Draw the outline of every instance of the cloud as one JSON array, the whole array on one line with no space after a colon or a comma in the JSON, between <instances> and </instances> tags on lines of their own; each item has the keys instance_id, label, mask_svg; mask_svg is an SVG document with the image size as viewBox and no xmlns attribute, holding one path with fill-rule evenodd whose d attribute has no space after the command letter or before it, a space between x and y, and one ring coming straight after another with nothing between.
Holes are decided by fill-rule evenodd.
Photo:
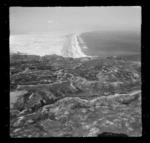
<instances>
[{"instance_id":1,"label":"cloud","mask_svg":"<svg viewBox=\"0 0 150 143\"><path fill-rule=\"evenodd\" d=\"M50 24L54 23L54 21L52 20L48 20L49 25Z\"/></svg>"}]
</instances>

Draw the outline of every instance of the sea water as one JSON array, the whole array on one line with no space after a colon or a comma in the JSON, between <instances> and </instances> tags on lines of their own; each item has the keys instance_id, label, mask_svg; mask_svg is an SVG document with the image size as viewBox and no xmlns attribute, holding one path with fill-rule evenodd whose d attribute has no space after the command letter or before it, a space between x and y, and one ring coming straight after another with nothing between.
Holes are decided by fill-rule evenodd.
<instances>
[{"instance_id":1,"label":"sea water","mask_svg":"<svg viewBox=\"0 0 150 143\"><path fill-rule=\"evenodd\" d=\"M81 47L83 53L89 56L99 56L103 57L114 56L127 55L131 55L140 54L141 48L141 41L140 32L138 31L130 32L132 31L94 31L92 32L88 32L80 33L80 35L78 37L79 46Z\"/></svg>"}]
</instances>

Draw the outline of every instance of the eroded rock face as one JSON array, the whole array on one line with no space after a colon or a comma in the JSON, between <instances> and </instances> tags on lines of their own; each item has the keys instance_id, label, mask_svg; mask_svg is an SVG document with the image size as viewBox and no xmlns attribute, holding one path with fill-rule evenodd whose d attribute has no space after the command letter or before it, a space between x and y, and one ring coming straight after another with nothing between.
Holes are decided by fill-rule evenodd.
<instances>
[{"instance_id":1,"label":"eroded rock face","mask_svg":"<svg viewBox=\"0 0 150 143\"><path fill-rule=\"evenodd\" d=\"M15 57L11 56L10 73L11 71L10 80L10 85L11 89L10 94L10 102L11 106L10 111L10 133L11 137L87 137L92 136L96 137L107 136L132 136L134 137L142 135L141 110L141 75L140 64L131 61L110 57L105 59L95 58L82 58L76 59L68 58L64 58L60 56L50 56L38 57L30 56L29 60L27 56L19 56L19 59L16 54Z\"/></svg>"}]
</instances>

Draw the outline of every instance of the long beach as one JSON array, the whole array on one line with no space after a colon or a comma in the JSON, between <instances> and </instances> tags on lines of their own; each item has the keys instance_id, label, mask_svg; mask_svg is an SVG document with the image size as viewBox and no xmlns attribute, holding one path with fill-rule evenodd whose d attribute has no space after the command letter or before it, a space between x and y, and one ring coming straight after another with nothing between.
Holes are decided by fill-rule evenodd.
<instances>
[{"instance_id":1,"label":"long beach","mask_svg":"<svg viewBox=\"0 0 150 143\"><path fill-rule=\"evenodd\" d=\"M82 51L81 47L79 45L77 38L79 35L79 33L75 33L77 34L71 34L66 36L66 40L63 46L62 51L62 55L66 57L78 58L83 57L87 57L87 55L85 55Z\"/></svg>"}]
</instances>

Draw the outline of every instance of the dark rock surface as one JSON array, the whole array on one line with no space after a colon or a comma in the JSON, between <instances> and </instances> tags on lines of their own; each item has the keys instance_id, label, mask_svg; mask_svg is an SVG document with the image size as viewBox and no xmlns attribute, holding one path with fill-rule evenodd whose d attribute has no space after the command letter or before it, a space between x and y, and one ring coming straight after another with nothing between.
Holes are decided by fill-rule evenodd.
<instances>
[{"instance_id":1,"label":"dark rock surface","mask_svg":"<svg viewBox=\"0 0 150 143\"><path fill-rule=\"evenodd\" d=\"M99 58L79 58L75 59L71 58L66 58L55 55L41 57L32 55L20 55L14 54L10 56L10 136L13 137L88 137L92 136L96 137L107 136L129 136L136 137L142 135L141 108L141 63L138 61L126 60L116 57L111 57L103 59Z\"/></svg>"},{"instance_id":2,"label":"dark rock surface","mask_svg":"<svg viewBox=\"0 0 150 143\"><path fill-rule=\"evenodd\" d=\"M99 135L97 136L99 137L128 137L128 135L124 134L115 133L105 132Z\"/></svg>"}]
</instances>

